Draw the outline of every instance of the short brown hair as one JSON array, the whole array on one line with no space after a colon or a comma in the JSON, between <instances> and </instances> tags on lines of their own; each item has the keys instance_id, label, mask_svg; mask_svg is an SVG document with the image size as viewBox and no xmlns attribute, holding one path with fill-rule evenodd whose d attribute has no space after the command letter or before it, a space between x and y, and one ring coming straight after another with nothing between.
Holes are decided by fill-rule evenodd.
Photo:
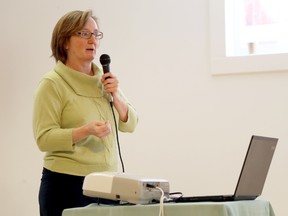
<instances>
[{"instance_id":1,"label":"short brown hair","mask_svg":"<svg viewBox=\"0 0 288 216\"><path fill-rule=\"evenodd\" d=\"M73 34L83 28L87 21L90 17L94 19L97 25L98 25L97 17L93 16L93 15L91 10L83 11L77 10L66 13L64 16L62 16L55 26L53 32L51 42L51 46L52 54L51 56L55 58L56 62L59 60L65 63L67 59L67 52L65 48L65 46L67 42Z\"/></svg>"}]
</instances>

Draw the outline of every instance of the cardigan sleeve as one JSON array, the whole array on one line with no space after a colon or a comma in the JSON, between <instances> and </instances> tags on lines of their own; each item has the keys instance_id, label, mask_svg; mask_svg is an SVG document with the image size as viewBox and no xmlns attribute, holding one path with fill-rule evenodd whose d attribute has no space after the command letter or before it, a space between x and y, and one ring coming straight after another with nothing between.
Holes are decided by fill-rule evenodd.
<instances>
[{"instance_id":1,"label":"cardigan sleeve","mask_svg":"<svg viewBox=\"0 0 288 216\"><path fill-rule=\"evenodd\" d=\"M126 122L119 120L119 130L122 132L133 132L135 129L138 123L138 115L135 108L133 106L127 99L124 95L121 90L119 92L121 97L126 101L128 108L128 118Z\"/></svg>"},{"instance_id":2,"label":"cardigan sleeve","mask_svg":"<svg viewBox=\"0 0 288 216\"><path fill-rule=\"evenodd\" d=\"M128 120L126 122L120 121L119 122L119 130L122 132L133 132L135 129L137 125L138 121L138 117L135 109L129 104L128 105Z\"/></svg>"},{"instance_id":3,"label":"cardigan sleeve","mask_svg":"<svg viewBox=\"0 0 288 216\"><path fill-rule=\"evenodd\" d=\"M34 96L33 119L33 129L34 137L40 150L45 152L52 151L73 151L74 146L72 140L72 129L68 128L63 130L60 126L61 117L62 103L61 97L57 89L57 85L51 80L46 78L41 81L36 91Z\"/></svg>"}]
</instances>

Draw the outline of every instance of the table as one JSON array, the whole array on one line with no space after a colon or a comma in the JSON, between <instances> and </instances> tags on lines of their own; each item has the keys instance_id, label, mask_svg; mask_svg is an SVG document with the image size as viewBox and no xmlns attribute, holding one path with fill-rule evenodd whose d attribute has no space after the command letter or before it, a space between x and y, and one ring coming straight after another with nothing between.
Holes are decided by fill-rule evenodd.
<instances>
[{"instance_id":1,"label":"table","mask_svg":"<svg viewBox=\"0 0 288 216\"><path fill-rule=\"evenodd\" d=\"M275 216L273 209L269 201L261 200L254 200L252 201L244 201L222 202L209 202L187 203L164 203L164 212L165 216ZM82 208L73 208L64 210L62 216L159 216L160 204L136 205L126 205L112 206L92 204Z\"/></svg>"}]
</instances>

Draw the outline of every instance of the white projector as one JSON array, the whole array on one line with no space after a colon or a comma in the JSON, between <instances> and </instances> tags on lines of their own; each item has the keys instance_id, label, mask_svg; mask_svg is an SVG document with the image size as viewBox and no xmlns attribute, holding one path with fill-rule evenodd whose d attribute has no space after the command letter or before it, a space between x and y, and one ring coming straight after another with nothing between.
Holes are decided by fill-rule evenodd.
<instances>
[{"instance_id":1,"label":"white projector","mask_svg":"<svg viewBox=\"0 0 288 216\"><path fill-rule=\"evenodd\" d=\"M144 178L140 176L125 173L107 172L98 172L96 173L92 173L86 176L84 180L83 187L83 194L90 197L105 198L103 199L118 200L135 204L146 204L150 203L154 201L159 201L162 195L162 190L165 197L169 198L169 182L166 180L154 178Z\"/></svg>"}]
</instances>

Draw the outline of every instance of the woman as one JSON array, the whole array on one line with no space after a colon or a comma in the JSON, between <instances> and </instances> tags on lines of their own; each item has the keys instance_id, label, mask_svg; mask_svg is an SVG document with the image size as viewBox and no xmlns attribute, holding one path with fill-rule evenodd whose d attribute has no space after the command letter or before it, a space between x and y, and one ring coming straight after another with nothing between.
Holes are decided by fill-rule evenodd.
<instances>
[{"instance_id":1,"label":"woman","mask_svg":"<svg viewBox=\"0 0 288 216\"><path fill-rule=\"evenodd\" d=\"M99 29L96 17L92 16L92 11L72 11L63 16L56 25L53 32L51 43L52 55L56 61L56 67L44 76L35 93L33 120L33 130L35 139L40 150L46 153L44 159L44 165L39 194L40 216L60 216L64 208L80 207L96 201L88 197L82 195L82 185L85 176L91 172L112 171L117 171L117 145L115 136L117 128L122 132L133 132L138 122L138 118L135 110L120 91L117 77L110 72L104 74L93 62L103 34ZM113 97L113 108L115 112L117 127L115 127L111 105L109 101L109 96Z\"/></svg>"}]
</instances>

